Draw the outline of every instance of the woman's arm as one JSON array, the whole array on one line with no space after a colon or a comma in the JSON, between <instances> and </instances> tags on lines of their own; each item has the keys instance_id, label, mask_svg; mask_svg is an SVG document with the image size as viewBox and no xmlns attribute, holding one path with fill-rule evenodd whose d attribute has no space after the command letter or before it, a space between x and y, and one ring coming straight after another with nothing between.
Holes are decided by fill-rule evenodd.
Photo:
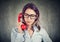
<instances>
[{"instance_id":1,"label":"woman's arm","mask_svg":"<svg viewBox=\"0 0 60 42\"><path fill-rule=\"evenodd\" d=\"M44 30L43 35L44 33L43 38L43 42L52 42L52 41L49 36L47 32Z\"/></svg>"},{"instance_id":2,"label":"woman's arm","mask_svg":"<svg viewBox=\"0 0 60 42\"><path fill-rule=\"evenodd\" d=\"M23 36L24 34L25 33L20 33L16 30L18 29L16 28L12 30L11 35L11 42L23 42L24 40Z\"/></svg>"}]
</instances>

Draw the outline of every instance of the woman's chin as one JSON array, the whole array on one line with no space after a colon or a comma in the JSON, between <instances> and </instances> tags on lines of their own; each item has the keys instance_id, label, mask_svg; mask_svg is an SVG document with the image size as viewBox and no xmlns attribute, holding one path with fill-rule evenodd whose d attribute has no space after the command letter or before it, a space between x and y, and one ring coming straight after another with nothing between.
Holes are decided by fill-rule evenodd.
<instances>
[{"instance_id":1,"label":"woman's chin","mask_svg":"<svg viewBox=\"0 0 60 42\"><path fill-rule=\"evenodd\" d=\"M27 23L28 26L31 26L31 23Z\"/></svg>"}]
</instances>

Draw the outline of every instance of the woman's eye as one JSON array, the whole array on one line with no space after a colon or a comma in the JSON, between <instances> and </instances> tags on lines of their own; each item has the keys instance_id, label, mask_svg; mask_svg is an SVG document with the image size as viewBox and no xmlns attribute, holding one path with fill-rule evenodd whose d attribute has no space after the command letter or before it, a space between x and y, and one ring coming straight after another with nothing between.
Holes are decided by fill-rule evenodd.
<instances>
[{"instance_id":1,"label":"woman's eye","mask_svg":"<svg viewBox=\"0 0 60 42\"><path fill-rule=\"evenodd\" d=\"M31 15L31 17L35 17L35 15Z\"/></svg>"},{"instance_id":2,"label":"woman's eye","mask_svg":"<svg viewBox=\"0 0 60 42\"><path fill-rule=\"evenodd\" d=\"M26 17L28 17L28 14L23 15Z\"/></svg>"},{"instance_id":3,"label":"woman's eye","mask_svg":"<svg viewBox=\"0 0 60 42\"><path fill-rule=\"evenodd\" d=\"M25 14L25 16L28 16L28 14Z\"/></svg>"}]
</instances>

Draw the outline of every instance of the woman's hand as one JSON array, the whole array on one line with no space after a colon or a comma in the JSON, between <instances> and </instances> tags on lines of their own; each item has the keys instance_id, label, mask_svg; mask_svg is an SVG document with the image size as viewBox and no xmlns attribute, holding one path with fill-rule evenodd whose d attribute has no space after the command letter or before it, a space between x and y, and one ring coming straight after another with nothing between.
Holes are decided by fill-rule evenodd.
<instances>
[{"instance_id":1,"label":"woman's hand","mask_svg":"<svg viewBox=\"0 0 60 42\"><path fill-rule=\"evenodd\" d=\"M22 20L16 24L18 24L17 28L18 26L18 32L22 33L23 31L21 27L22 23L23 25Z\"/></svg>"}]
</instances>

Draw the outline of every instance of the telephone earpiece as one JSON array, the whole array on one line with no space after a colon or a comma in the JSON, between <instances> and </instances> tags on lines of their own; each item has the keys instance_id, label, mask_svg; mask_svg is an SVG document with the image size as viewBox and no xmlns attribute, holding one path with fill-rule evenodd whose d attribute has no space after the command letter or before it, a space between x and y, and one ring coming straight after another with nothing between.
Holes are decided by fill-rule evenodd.
<instances>
[{"instance_id":1,"label":"telephone earpiece","mask_svg":"<svg viewBox=\"0 0 60 42\"><path fill-rule=\"evenodd\" d=\"M18 22L21 22L22 14L21 12L18 16ZM21 26L22 30L25 30L26 29L26 25L23 23Z\"/></svg>"}]
</instances>

